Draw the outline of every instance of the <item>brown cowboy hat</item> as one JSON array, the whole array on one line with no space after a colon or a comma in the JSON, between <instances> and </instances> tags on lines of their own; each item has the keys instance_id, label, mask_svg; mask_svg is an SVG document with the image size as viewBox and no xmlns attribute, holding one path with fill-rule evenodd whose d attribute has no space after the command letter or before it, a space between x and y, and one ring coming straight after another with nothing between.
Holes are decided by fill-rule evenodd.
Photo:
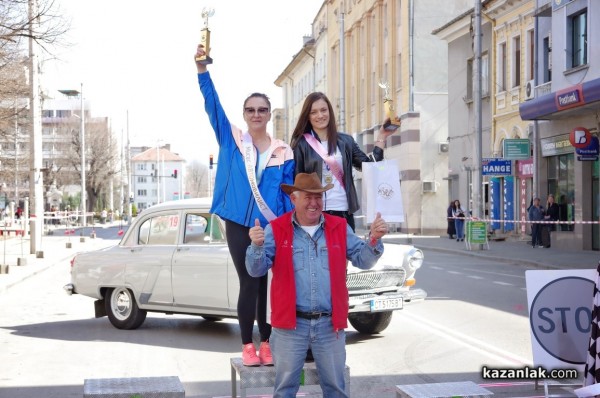
<instances>
[{"instance_id":1,"label":"brown cowboy hat","mask_svg":"<svg viewBox=\"0 0 600 398\"><path fill-rule=\"evenodd\" d=\"M310 174L306 173L298 173L295 178L294 185L285 184L281 184L281 188L286 194L291 195L295 191L300 191L312 193L321 193L329 190L333 188L333 184L330 183L323 187L319 178L316 172Z\"/></svg>"}]
</instances>

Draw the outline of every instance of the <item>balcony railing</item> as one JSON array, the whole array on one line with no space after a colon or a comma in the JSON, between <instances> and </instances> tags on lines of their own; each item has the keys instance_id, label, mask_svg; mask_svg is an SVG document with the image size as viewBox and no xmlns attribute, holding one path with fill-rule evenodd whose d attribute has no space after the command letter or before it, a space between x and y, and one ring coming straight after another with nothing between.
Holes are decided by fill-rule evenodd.
<instances>
[{"instance_id":1,"label":"balcony railing","mask_svg":"<svg viewBox=\"0 0 600 398\"><path fill-rule=\"evenodd\" d=\"M551 93L551 82L547 82L539 85L535 87L535 92L536 98L541 96L547 94Z\"/></svg>"}]
</instances>

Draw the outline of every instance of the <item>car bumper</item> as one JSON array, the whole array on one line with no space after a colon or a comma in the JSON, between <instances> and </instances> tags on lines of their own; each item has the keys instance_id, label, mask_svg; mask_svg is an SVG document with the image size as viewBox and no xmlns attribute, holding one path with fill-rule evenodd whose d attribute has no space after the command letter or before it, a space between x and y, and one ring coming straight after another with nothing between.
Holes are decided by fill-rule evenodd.
<instances>
[{"instance_id":1,"label":"car bumper","mask_svg":"<svg viewBox=\"0 0 600 398\"><path fill-rule=\"evenodd\" d=\"M395 292L378 295L364 295L356 297L349 297L349 313L364 312L371 312L371 300L374 299L391 298L389 299L398 298L402 298L403 304L423 300L427 297L427 293L422 289L412 289L407 291ZM404 308L403 307L394 309L397 310Z\"/></svg>"}]
</instances>

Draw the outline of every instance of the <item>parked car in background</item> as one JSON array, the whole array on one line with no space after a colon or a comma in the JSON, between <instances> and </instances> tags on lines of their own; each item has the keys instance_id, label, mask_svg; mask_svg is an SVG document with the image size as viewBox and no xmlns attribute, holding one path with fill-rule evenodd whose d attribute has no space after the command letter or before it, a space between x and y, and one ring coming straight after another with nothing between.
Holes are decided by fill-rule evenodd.
<instances>
[{"instance_id":1,"label":"parked car in background","mask_svg":"<svg viewBox=\"0 0 600 398\"><path fill-rule=\"evenodd\" d=\"M202 198L166 202L149 208L136 218L118 245L105 249L77 254L71 262L71 282L64 287L69 294L79 294L95 298L95 317L107 316L112 324L118 329L136 329L143 323L148 312L174 313L198 315L208 320L218 320L237 317L238 277L230 256L225 237L225 224L219 217L209 212L212 199ZM362 270L349 266L347 277L350 309L349 322L359 332L368 334L379 333L389 325L394 311L403 308L405 303L424 299L427 293L415 287L415 273L423 262L423 252L411 245L385 244L384 254L372 270Z\"/></svg>"}]
</instances>

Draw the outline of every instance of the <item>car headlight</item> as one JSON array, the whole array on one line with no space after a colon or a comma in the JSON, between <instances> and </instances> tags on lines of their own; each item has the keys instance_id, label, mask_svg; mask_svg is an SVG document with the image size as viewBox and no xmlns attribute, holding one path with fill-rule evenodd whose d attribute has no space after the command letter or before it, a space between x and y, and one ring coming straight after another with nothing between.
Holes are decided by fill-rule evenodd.
<instances>
[{"instance_id":1,"label":"car headlight","mask_svg":"<svg viewBox=\"0 0 600 398\"><path fill-rule=\"evenodd\" d=\"M424 256L423 252L419 249L413 248L408 254L408 263L409 267L416 270L416 269L420 268L423 262Z\"/></svg>"}]
</instances>

